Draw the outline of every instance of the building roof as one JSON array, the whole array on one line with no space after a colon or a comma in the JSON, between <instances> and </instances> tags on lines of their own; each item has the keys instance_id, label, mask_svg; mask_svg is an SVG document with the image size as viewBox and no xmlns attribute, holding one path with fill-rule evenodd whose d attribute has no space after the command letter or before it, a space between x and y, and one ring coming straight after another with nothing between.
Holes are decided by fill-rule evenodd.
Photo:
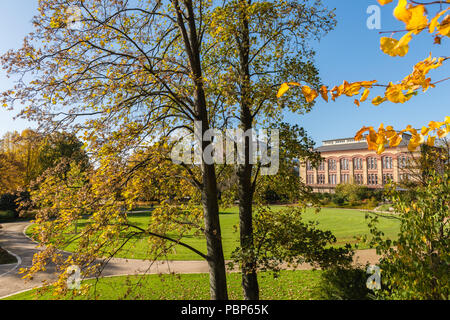
<instances>
[{"instance_id":1,"label":"building roof","mask_svg":"<svg viewBox=\"0 0 450 320\"><path fill-rule=\"evenodd\" d=\"M368 147L367 142L358 142L356 143L346 144L326 145L322 146L316 149L316 151L323 152L336 151L355 150L367 149Z\"/></svg>"},{"instance_id":2,"label":"building roof","mask_svg":"<svg viewBox=\"0 0 450 320\"><path fill-rule=\"evenodd\" d=\"M323 141L323 145L314 150L321 152L345 151L354 150L368 150L368 145L366 140L359 141L355 141L354 138L345 138L343 139L327 140ZM408 145L411 136L407 134L403 134L403 139L398 147L404 147ZM387 144L386 148L390 147Z\"/></svg>"}]
</instances>

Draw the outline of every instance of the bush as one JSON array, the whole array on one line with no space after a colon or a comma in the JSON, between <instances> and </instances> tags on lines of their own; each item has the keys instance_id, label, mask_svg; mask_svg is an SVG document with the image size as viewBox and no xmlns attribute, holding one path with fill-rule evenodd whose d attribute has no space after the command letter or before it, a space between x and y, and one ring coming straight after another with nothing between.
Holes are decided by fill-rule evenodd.
<instances>
[{"instance_id":1,"label":"bush","mask_svg":"<svg viewBox=\"0 0 450 320\"><path fill-rule=\"evenodd\" d=\"M322 298L329 300L369 300L372 292L366 286L366 282L369 276L365 271L366 270L359 267L347 267L345 268L335 268L323 271L321 275L320 286Z\"/></svg>"},{"instance_id":2,"label":"bush","mask_svg":"<svg viewBox=\"0 0 450 320\"><path fill-rule=\"evenodd\" d=\"M10 211L14 213L14 217L17 218L19 217L19 208L22 202L24 204L30 200L30 194L27 192L18 192L16 193L7 193L0 195L0 210L6 211Z\"/></svg>"},{"instance_id":3,"label":"bush","mask_svg":"<svg viewBox=\"0 0 450 320\"><path fill-rule=\"evenodd\" d=\"M407 300L416 299L427 300L450 299L450 274L449 270L450 260L449 234L450 230L449 224L450 200L450 170L443 174L430 174L429 179L424 186L419 185L411 189L411 193L400 193L394 185L388 191L393 202L393 206L401 221L400 232L397 240L385 239L383 233L377 228L378 220L376 216L371 217L369 227L373 238L369 245L377 247L377 253L382 256L379 265L382 271L382 281L384 288L376 295L383 299L403 299ZM410 194L414 192L414 200L411 201Z\"/></svg>"},{"instance_id":4,"label":"bush","mask_svg":"<svg viewBox=\"0 0 450 320\"><path fill-rule=\"evenodd\" d=\"M0 210L9 211L16 211L18 207L17 202L16 204L17 196L18 195L11 193L5 193L0 196Z\"/></svg>"},{"instance_id":5,"label":"bush","mask_svg":"<svg viewBox=\"0 0 450 320\"><path fill-rule=\"evenodd\" d=\"M347 183L345 184L341 184L337 185L335 190L336 194L337 197L342 198L345 200L343 201L354 202L361 201L369 197L370 190L366 187L360 185Z\"/></svg>"}]
</instances>

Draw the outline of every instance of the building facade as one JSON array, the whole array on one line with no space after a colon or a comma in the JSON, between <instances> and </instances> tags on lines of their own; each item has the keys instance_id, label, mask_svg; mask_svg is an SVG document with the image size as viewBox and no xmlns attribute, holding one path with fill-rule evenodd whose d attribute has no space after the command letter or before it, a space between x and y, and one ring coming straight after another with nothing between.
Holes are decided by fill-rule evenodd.
<instances>
[{"instance_id":1,"label":"building facade","mask_svg":"<svg viewBox=\"0 0 450 320\"><path fill-rule=\"evenodd\" d=\"M370 188L381 188L390 181L398 182L404 179L408 179L408 174L406 170L411 154L407 148L411 136L405 134L402 141L398 147L392 148L387 148L380 156L374 151L368 149L367 141L356 141L352 138L331 140L323 141L323 145L317 149L321 154L323 160L316 169L308 162L300 164L300 176L303 182L312 187L315 192L329 192L333 193L336 186L342 183L354 183L366 186Z\"/></svg>"}]
</instances>

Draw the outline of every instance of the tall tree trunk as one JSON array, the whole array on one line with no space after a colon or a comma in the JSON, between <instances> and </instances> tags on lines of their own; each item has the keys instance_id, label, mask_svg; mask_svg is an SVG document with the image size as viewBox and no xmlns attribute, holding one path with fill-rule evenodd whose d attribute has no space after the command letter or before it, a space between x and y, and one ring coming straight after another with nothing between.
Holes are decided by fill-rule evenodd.
<instances>
[{"instance_id":1,"label":"tall tree trunk","mask_svg":"<svg viewBox=\"0 0 450 320\"><path fill-rule=\"evenodd\" d=\"M204 189L202 193L202 202L204 211L205 231L207 246L207 253L210 278L210 293L211 299L218 300L228 300L226 277L225 263L222 245L220 224L219 219L218 194L217 190L216 177L214 166L203 164L203 179Z\"/></svg>"},{"instance_id":2,"label":"tall tree trunk","mask_svg":"<svg viewBox=\"0 0 450 320\"><path fill-rule=\"evenodd\" d=\"M240 232L240 242L242 250L246 253L245 258L242 262L242 284L244 299L249 300L259 300L259 289L254 251L253 234L253 220L252 211L253 195L254 191L252 183L252 171L253 167L250 163L250 143L253 142L246 138L245 145L245 164L238 165L238 176L239 184L238 188L239 202ZM241 109L240 116L241 127L245 131L252 129L253 124L253 120L251 112L251 103L249 57L250 48L249 27L248 17L244 11L240 21L241 27L241 37L238 41L240 56L240 70L241 98L240 105Z\"/></svg>"},{"instance_id":3,"label":"tall tree trunk","mask_svg":"<svg viewBox=\"0 0 450 320\"><path fill-rule=\"evenodd\" d=\"M207 245L207 259L209 267L210 281L210 297L214 300L228 300L226 280L226 271L222 243L219 215L217 179L214 165L209 165L205 163L202 156L202 191L201 189L205 226L205 233ZM187 12L183 15L178 0L172 0L177 13L177 22L183 38L195 84L194 89L195 120L201 122L202 126L201 134L203 138L205 132L209 129L209 123L206 97L203 85L201 58L201 44L199 40L192 0L186 0L183 2ZM202 155L206 147L212 143L211 141L202 141L201 146ZM184 23L186 18L187 24Z\"/></svg>"}]
</instances>

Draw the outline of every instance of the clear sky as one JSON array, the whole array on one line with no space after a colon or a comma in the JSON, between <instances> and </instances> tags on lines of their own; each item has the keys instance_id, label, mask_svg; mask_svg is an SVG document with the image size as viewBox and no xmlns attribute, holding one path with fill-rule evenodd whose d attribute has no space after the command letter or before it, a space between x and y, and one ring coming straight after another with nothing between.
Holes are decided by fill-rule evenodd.
<instances>
[{"instance_id":1,"label":"clear sky","mask_svg":"<svg viewBox=\"0 0 450 320\"><path fill-rule=\"evenodd\" d=\"M369 16L366 12L368 6L378 4L376 0L323 0L328 7L336 9L338 24L337 28L326 36L321 42L314 45L317 52L317 62L323 83L331 87L341 84L344 79L348 81L375 80L384 83L399 81L411 72L413 64L427 57L432 52L433 56L449 56L449 39L443 39L441 46L433 45L432 37L424 33L414 38L408 56L401 58L391 58L380 51L378 30L369 30L365 24ZM319 98L312 112L306 115L287 115L287 121L303 126L314 140L319 144L324 140L336 138L352 137L363 126L378 126L381 122L392 125L397 129L402 129L410 124L418 128L432 120L441 120L450 115L450 81L446 81L424 94L420 94L404 104L384 103L377 107L365 102L358 109L353 103L354 98L341 97L335 102L325 103ZM12 48L16 48L21 45L23 37L32 30L31 19L37 9L37 0L0 0L0 55ZM13 120L14 113L0 109L0 135L12 130L21 130L34 125L21 120ZM393 4L382 7L381 23L382 30L396 30L403 29L404 25L392 17ZM433 80L439 80L448 77L450 69L449 64L430 73ZM0 73L0 91L9 88L13 85L13 79L7 79L2 69Z\"/></svg>"}]
</instances>

